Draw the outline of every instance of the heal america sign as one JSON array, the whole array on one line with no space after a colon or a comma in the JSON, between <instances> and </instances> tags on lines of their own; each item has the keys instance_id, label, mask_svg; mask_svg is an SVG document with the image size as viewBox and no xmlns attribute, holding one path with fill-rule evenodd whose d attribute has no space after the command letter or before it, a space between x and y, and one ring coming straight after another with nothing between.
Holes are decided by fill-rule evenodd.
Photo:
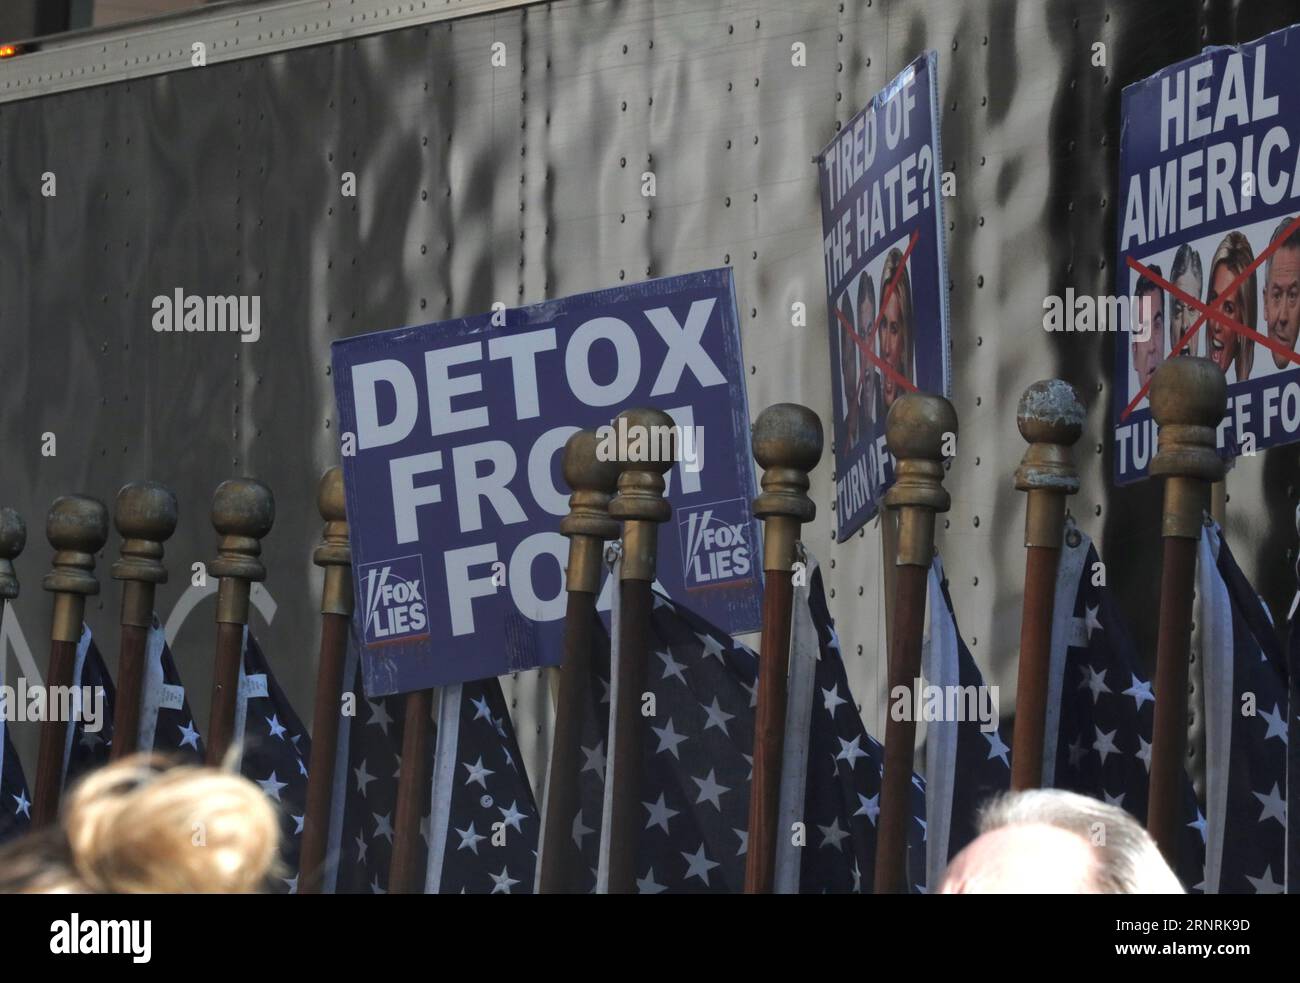
<instances>
[{"instance_id":1,"label":"heal america sign","mask_svg":"<svg viewBox=\"0 0 1300 983\"><path fill-rule=\"evenodd\" d=\"M1119 485L1145 477L1157 444L1157 428L1149 407L1149 386L1162 360L1184 354L1206 356L1226 375L1229 407L1215 434L1221 457L1244 455L1300 439L1300 358L1295 349L1300 320L1300 62L1296 57L1300 28L1293 26L1239 47L1213 47L1126 88L1122 98L1116 298L1129 298L1127 331L1116 335L1113 387L1114 477Z\"/></svg>"},{"instance_id":2,"label":"heal america sign","mask_svg":"<svg viewBox=\"0 0 1300 983\"><path fill-rule=\"evenodd\" d=\"M343 463L357 605L362 628L364 682L368 696L385 695L557 664L561 654L568 542L558 531L570 494L561 477L561 451L575 429L599 429L625 408L650 405L665 411L694 438L666 476L673 517L659 528L658 582L668 594L730 633L756 630L760 622L756 524L749 512L755 492L750 446L750 422L731 270L719 269L646 282L457 320L354 337L333 343L333 375L344 447ZM607 577L598 604L607 609L611 586Z\"/></svg>"}]
</instances>

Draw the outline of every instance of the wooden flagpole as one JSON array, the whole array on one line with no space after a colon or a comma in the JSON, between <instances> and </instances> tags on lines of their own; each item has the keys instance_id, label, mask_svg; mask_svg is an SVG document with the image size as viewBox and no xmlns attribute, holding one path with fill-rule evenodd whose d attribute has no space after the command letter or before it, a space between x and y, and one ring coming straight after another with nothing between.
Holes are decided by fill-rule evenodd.
<instances>
[{"instance_id":1,"label":"wooden flagpole","mask_svg":"<svg viewBox=\"0 0 1300 983\"><path fill-rule=\"evenodd\" d=\"M1208 359L1192 356L1167 359L1157 370L1150 388L1151 415L1159 427L1159 441L1149 475L1165 477L1162 520L1163 556L1154 691L1156 695L1150 767L1147 828L1167 861L1175 863L1183 802L1181 787L1186 752L1189 657L1197 549L1210 499L1210 484L1223 479L1225 467L1216 450L1216 429L1226 410L1227 389L1223 373Z\"/></svg>"},{"instance_id":2,"label":"wooden flagpole","mask_svg":"<svg viewBox=\"0 0 1300 983\"><path fill-rule=\"evenodd\" d=\"M325 571L321 599L321 634L317 683L313 716L313 734L308 774L307 797L301 842L299 893L315 894L321 891L339 735L342 693L349 681L344 678L349 634L354 607L349 531L346 516L342 469L336 465L325 472L318 485L318 508L325 525L321 542L314 551L314 563Z\"/></svg>"},{"instance_id":3,"label":"wooden flagpole","mask_svg":"<svg viewBox=\"0 0 1300 983\"><path fill-rule=\"evenodd\" d=\"M1078 491L1080 481L1072 462L1070 448L1081 435L1085 410L1074 388L1062 380L1054 379L1033 383L1021 397L1016 424L1029 446L1015 475L1016 488L1027 493L1024 545L1026 553L1012 764L1011 787L1016 790L1040 787L1042 779L1054 602L1065 517L1066 497Z\"/></svg>"},{"instance_id":4,"label":"wooden flagpole","mask_svg":"<svg viewBox=\"0 0 1300 983\"><path fill-rule=\"evenodd\" d=\"M809 473L819 461L823 450L823 429L817 414L804 406L786 403L770 406L757 417L752 429L752 448L755 459L764 469L761 494L753 501L754 516L764 519L764 595L749 817L745 881L745 893L769 893L773 890L782 756L785 731L794 568L801 525L816 518L815 503L808 497Z\"/></svg>"},{"instance_id":5,"label":"wooden flagpole","mask_svg":"<svg viewBox=\"0 0 1300 983\"><path fill-rule=\"evenodd\" d=\"M112 565L112 578L123 582L121 605L121 630L113 739L109 754L110 760L116 760L134 752L138 744L142 695L148 635L153 621L156 585L167 581L167 570L161 561L164 553L163 544L175 531L178 518L177 502L174 493L157 482L132 482L120 488L115 502L114 522L121 539L121 558Z\"/></svg>"},{"instance_id":6,"label":"wooden flagpole","mask_svg":"<svg viewBox=\"0 0 1300 983\"><path fill-rule=\"evenodd\" d=\"M884 506L898 511L897 581L893 635L889 656L889 694L902 687L911 695L920 671L928 572L933 558L935 515L950 508L950 499L942 484L945 443L957 433L957 416L949 400L931 394L907 393L891 406L886 425L887 446L896 460L895 483L885 495ZM906 837L910 817L910 789L913 771L915 724L911 712L900 717L890 713L887 720L877 840L874 888L878 894L907 892Z\"/></svg>"},{"instance_id":7,"label":"wooden flagpole","mask_svg":"<svg viewBox=\"0 0 1300 983\"><path fill-rule=\"evenodd\" d=\"M610 833L607 891L611 894L630 894L636 890L636 852L644 822L640 800L644 722L641 712L645 684L657 549L658 524L669 520L672 508L663 495L666 486L663 476L674 463L670 460L622 461L617 494L610 504L610 515L623 522L619 646L616 689L611 724L613 750L611 762ZM615 432L643 437L647 446L661 443L651 435L676 432L674 421L664 412L652 409L634 409L621 412L614 422ZM676 457L676 440L671 441L671 454L658 456Z\"/></svg>"},{"instance_id":8,"label":"wooden flagpole","mask_svg":"<svg viewBox=\"0 0 1300 983\"><path fill-rule=\"evenodd\" d=\"M269 488L254 479L238 478L225 481L215 490L211 512L212 525L220 535L217 559L210 564L209 573L219 577L216 618L217 634L213 686L205 758L207 764L219 767L236 737L233 733L238 696L238 683L243 647L243 634L248 623L251 583L265 580L266 570L260 559L260 541L272 528L275 515L274 498Z\"/></svg>"},{"instance_id":9,"label":"wooden flagpole","mask_svg":"<svg viewBox=\"0 0 1300 983\"><path fill-rule=\"evenodd\" d=\"M98 499L72 494L56 499L47 516L47 538L55 550L52 570L43 579L43 588L54 594L49 665L45 681L47 688L72 686L76 652L82 632L86 596L98 595L100 587L94 575L95 556L103 547L107 539L108 515L105 507ZM38 828L51 824L55 820L62 788L65 744L69 720L46 719L41 726L32 815L33 827Z\"/></svg>"},{"instance_id":10,"label":"wooden flagpole","mask_svg":"<svg viewBox=\"0 0 1300 983\"><path fill-rule=\"evenodd\" d=\"M539 859L538 893L575 893L584 890L587 870L572 836L572 823L580 808L579 777L582 720L590 697L592 631L601 579L604 542L618 537L620 524L609 516L609 502L617 487L620 468L616 461L599 459L597 434L584 430L571 435L564 448L563 475L572 491L569 514L561 521L560 530L570 540L566 581L567 601L563 660L555 690L556 712L545 798L544 838Z\"/></svg>"}]
</instances>

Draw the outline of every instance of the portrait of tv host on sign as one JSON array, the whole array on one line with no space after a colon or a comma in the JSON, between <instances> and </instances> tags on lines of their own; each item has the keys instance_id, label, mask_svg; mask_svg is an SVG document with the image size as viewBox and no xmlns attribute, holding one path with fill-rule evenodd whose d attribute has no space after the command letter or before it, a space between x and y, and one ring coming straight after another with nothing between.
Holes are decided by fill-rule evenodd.
<instances>
[{"instance_id":1,"label":"portrait of tv host on sign","mask_svg":"<svg viewBox=\"0 0 1300 983\"><path fill-rule=\"evenodd\" d=\"M913 383L914 319L910 280L900 249L892 248L887 255L881 275L882 291L888 291L897 273L897 283L883 306L883 316L878 332L878 349L881 360L893 369L897 375ZM894 374L881 371L883 410L887 412L897 398L905 393Z\"/></svg>"},{"instance_id":2,"label":"portrait of tv host on sign","mask_svg":"<svg viewBox=\"0 0 1300 983\"><path fill-rule=\"evenodd\" d=\"M862 377L863 392L859 401L863 417L864 432L871 433L873 422L884 419L881 387L878 369L869 363L864 366ZM869 273L864 272L858 282L857 301L859 336L873 345L872 338L872 328L877 318L877 301L874 281Z\"/></svg>"},{"instance_id":3,"label":"portrait of tv host on sign","mask_svg":"<svg viewBox=\"0 0 1300 983\"><path fill-rule=\"evenodd\" d=\"M1171 282L1184 294L1192 298L1201 297L1203 286L1203 271L1199 253L1188 244L1182 244L1176 252L1171 269ZM1184 336L1200 315L1198 309L1175 294L1170 301L1171 314L1168 335L1171 346ZM1200 348L1199 331L1178 354L1182 355L1196 355Z\"/></svg>"},{"instance_id":4,"label":"portrait of tv host on sign","mask_svg":"<svg viewBox=\"0 0 1300 983\"><path fill-rule=\"evenodd\" d=\"M1232 231L1224 238L1215 252L1210 267L1207 304L1213 306L1215 301L1255 259L1248 239L1240 231ZM1254 342L1213 318L1208 318L1208 347L1206 354L1226 374L1234 362L1236 381L1246 380L1250 375L1253 359ZM1252 271L1218 307L1228 319L1255 330L1258 297L1256 272Z\"/></svg>"},{"instance_id":5,"label":"portrait of tv host on sign","mask_svg":"<svg viewBox=\"0 0 1300 983\"><path fill-rule=\"evenodd\" d=\"M1289 235L1265 262L1265 283L1263 291L1264 313L1268 336L1292 351L1296 350L1297 326L1300 321L1300 228ZM1287 216L1276 228L1269 243L1276 242L1295 218ZM1279 370L1292 364L1279 352L1270 352L1275 365Z\"/></svg>"},{"instance_id":6,"label":"portrait of tv host on sign","mask_svg":"<svg viewBox=\"0 0 1300 983\"><path fill-rule=\"evenodd\" d=\"M1139 390L1148 383L1163 359L1166 351L1165 336L1164 293L1155 281L1144 274L1138 281L1134 295L1131 315L1132 323L1132 360ZM1155 277L1163 277L1161 267L1153 264L1150 268Z\"/></svg>"}]
</instances>

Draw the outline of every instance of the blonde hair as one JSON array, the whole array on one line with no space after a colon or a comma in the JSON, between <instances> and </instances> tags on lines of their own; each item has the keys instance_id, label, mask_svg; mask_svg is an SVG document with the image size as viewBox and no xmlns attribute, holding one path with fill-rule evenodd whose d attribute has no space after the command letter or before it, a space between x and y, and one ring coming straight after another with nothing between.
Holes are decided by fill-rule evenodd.
<instances>
[{"instance_id":1,"label":"blonde hair","mask_svg":"<svg viewBox=\"0 0 1300 983\"><path fill-rule=\"evenodd\" d=\"M905 264L902 251L895 247L888 252L881 274L882 292L882 301L897 271L898 281L894 294L899 299L901 319L906 325L904 336L905 366L904 374L909 381L914 381L913 361L915 324L909 273ZM879 350L880 340L878 335L876 344Z\"/></svg>"},{"instance_id":2,"label":"blonde hair","mask_svg":"<svg viewBox=\"0 0 1300 983\"><path fill-rule=\"evenodd\" d=\"M89 773L64 799L58 828L25 836L0 850L0 893L247 893L260 890L276 865L280 827L273 807L258 787L242 777L215 769L191 766L171 766L156 756L136 755Z\"/></svg>"},{"instance_id":3,"label":"blonde hair","mask_svg":"<svg viewBox=\"0 0 1300 983\"><path fill-rule=\"evenodd\" d=\"M1237 230L1228 233L1218 246L1211 261L1209 282L1211 290L1215 271L1221 262L1237 277L1254 262L1253 250L1246 236ZM1236 288L1242 301L1240 323L1252 329L1256 329L1257 305L1257 271L1252 269L1248 277ZM1253 363L1254 340L1236 332L1232 332L1236 346L1235 364L1237 380L1241 381L1249 377ZM1207 340L1207 352L1210 346Z\"/></svg>"}]
</instances>

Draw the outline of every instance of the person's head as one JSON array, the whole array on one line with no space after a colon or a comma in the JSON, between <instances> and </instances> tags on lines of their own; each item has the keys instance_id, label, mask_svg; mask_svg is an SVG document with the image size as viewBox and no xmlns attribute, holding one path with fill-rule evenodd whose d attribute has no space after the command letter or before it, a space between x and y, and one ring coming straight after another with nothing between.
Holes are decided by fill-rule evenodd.
<instances>
[{"instance_id":1,"label":"person's head","mask_svg":"<svg viewBox=\"0 0 1300 983\"><path fill-rule=\"evenodd\" d=\"M1203 286L1203 272L1200 256L1189 244L1183 244L1177 249L1171 270L1171 282L1189 297L1200 298ZM1169 341L1171 346L1186 334L1199 315L1196 308L1175 294L1170 301ZM1185 355L1195 355L1199 348L1199 340L1194 336L1178 354Z\"/></svg>"},{"instance_id":2,"label":"person's head","mask_svg":"<svg viewBox=\"0 0 1300 983\"><path fill-rule=\"evenodd\" d=\"M874 282L870 274L864 272L859 281L857 299L857 331L859 336L865 338L869 335L872 326L876 319L876 294Z\"/></svg>"},{"instance_id":3,"label":"person's head","mask_svg":"<svg viewBox=\"0 0 1300 983\"><path fill-rule=\"evenodd\" d=\"M182 765L170 766L158 757L137 754L91 772L68 793L61 807L59 825L23 836L0 849L0 893L247 893L261 890L275 867L280 834L276 812L263 792L245 778L216 769Z\"/></svg>"},{"instance_id":4,"label":"person's head","mask_svg":"<svg viewBox=\"0 0 1300 983\"><path fill-rule=\"evenodd\" d=\"M1268 337L1294 351L1296 346L1298 326L1300 322L1300 228L1288 234L1282 243L1265 262L1264 312ZM1294 220L1293 216L1282 220L1271 237L1271 242L1277 242ZM1271 352L1275 366L1280 369L1288 365L1288 360L1277 352Z\"/></svg>"},{"instance_id":5,"label":"person's head","mask_svg":"<svg viewBox=\"0 0 1300 983\"><path fill-rule=\"evenodd\" d=\"M1165 336L1164 294L1157 282L1146 274L1139 278L1135 291L1132 314L1133 326L1132 359L1139 386L1144 386L1154 374L1166 352ZM1150 271L1157 277L1163 276L1160 267L1153 264Z\"/></svg>"},{"instance_id":6,"label":"person's head","mask_svg":"<svg viewBox=\"0 0 1300 983\"><path fill-rule=\"evenodd\" d=\"M853 339L855 333L853 303L850 291L846 290L840 297L839 312L842 317L835 318L838 329L841 383L841 388L845 414L849 414L854 403L856 387L858 381L859 351Z\"/></svg>"},{"instance_id":7,"label":"person's head","mask_svg":"<svg viewBox=\"0 0 1300 983\"><path fill-rule=\"evenodd\" d=\"M890 366L897 375L912 382L912 370L914 335L913 306L909 275L900 250L894 247L887 254L881 276L882 294L889 293L883 302L881 322L878 331L880 359ZM886 411L904 391L892 374L883 372L881 380L883 400ZM897 282L891 292L890 285L894 283L897 274Z\"/></svg>"},{"instance_id":8,"label":"person's head","mask_svg":"<svg viewBox=\"0 0 1300 983\"><path fill-rule=\"evenodd\" d=\"M939 893L1089 893L1112 894L1184 893L1181 885L1144 828L1125 810L1085 796L1060 790L1041 789L1005 794L991 801L980 814L980 835L949 863Z\"/></svg>"},{"instance_id":9,"label":"person's head","mask_svg":"<svg viewBox=\"0 0 1300 983\"><path fill-rule=\"evenodd\" d=\"M1214 254L1210 267L1207 301L1210 305L1230 290L1233 283L1255 260L1248 240L1241 232L1233 231L1224 238ZM1209 318L1207 355L1225 374L1235 361L1237 381L1248 379L1253 361L1253 342L1213 318ZM1256 321L1257 291L1256 274L1253 270L1219 305L1220 312L1229 319L1253 330Z\"/></svg>"}]
</instances>

